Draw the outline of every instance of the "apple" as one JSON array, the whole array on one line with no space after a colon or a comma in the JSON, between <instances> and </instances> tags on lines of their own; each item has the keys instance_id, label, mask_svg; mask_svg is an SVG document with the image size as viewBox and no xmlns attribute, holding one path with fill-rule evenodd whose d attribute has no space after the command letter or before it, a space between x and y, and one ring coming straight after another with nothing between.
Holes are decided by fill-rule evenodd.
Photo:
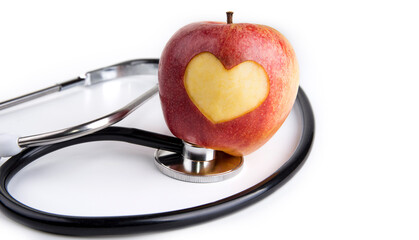
<instances>
[{"instance_id":1,"label":"apple","mask_svg":"<svg viewBox=\"0 0 419 240\"><path fill-rule=\"evenodd\" d=\"M172 133L180 139L204 147L223 151L231 155L240 156L248 154L256 150L270 139L283 123L291 110L297 94L299 82L299 70L295 53L290 43L283 35L273 28L263 25L244 23L232 23L232 12L227 12L228 19L227 23L219 22L199 22L186 25L175 33L164 48L160 60L158 74L161 104L166 123Z\"/></svg>"}]
</instances>

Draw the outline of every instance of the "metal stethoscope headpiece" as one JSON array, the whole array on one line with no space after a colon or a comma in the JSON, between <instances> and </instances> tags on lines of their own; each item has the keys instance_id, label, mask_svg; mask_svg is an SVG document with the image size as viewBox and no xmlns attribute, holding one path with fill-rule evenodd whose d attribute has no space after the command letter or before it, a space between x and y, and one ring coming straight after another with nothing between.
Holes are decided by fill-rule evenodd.
<instances>
[{"instance_id":1,"label":"metal stethoscope headpiece","mask_svg":"<svg viewBox=\"0 0 419 240\"><path fill-rule=\"evenodd\" d=\"M9 146L0 148L0 157L6 157L14 155L20 152L23 148L47 145L69 140L88 135L108 127L122 120L158 92L158 85L156 85L123 107L107 115L79 125L63 129L35 135L22 137L19 137L12 134L6 134L0 135L0 146ZM8 108L54 93L63 91L81 85L87 86L128 76L156 74L157 70L157 65L158 61L150 59L146 60L135 60L124 62L85 73L74 79L37 91L5 101L0 103L0 110Z\"/></svg>"},{"instance_id":2,"label":"metal stethoscope headpiece","mask_svg":"<svg viewBox=\"0 0 419 240\"><path fill-rule=\"evenodd\" d=\"M215 182L224 180L237 174L241 169L243 162L243 157L235 157L209 149L204 148L188 143L184 143L181 153L174 153L169 151L157 150L155 156L155 163L159 170L165 174L173 178L184 181L193 182ZM79 125L59 130L30 136L20 137L10 134L0 134L0 156L5 157L16 155L23 149L29 147L49 145L77 138L88 135L109 127L117 123L122 120L148 100L158 92L158 85L155 85L144 93L123 107L107 115ZM4 109L50 94L68 89L72 87L83 85L87 86L106 81L128 76L139 75L155 74L157 70L155 61L149 60L133 60L88 72L75 79L68 81L31 93L0 103L0 110Z\"/></svg>"}]
</instances>

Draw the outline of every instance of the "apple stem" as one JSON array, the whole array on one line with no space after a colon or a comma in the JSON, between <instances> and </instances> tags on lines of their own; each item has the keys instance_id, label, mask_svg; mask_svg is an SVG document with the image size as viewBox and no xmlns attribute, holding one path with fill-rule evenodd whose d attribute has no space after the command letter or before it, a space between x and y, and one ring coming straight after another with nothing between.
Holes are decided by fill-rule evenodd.
<instances>
[{"instance_id":1,"label":"apple stem","mask_svg":"<svg viewBox=\"0 0 419 240\"><path fill-rule=\"evenodd\" d=\"M232 24L233 22L233 18L232 20L233 16L233 12L232 11L228 11L227 13L226 11L227 17L227 24Z\"/></svg>"}]
</instances>

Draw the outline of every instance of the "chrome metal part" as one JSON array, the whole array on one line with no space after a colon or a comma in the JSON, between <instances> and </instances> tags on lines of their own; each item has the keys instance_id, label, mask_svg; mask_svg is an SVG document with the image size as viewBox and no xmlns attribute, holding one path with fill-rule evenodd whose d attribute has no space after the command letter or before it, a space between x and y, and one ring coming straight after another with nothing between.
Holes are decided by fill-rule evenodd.
<instances>
[{"instance_id":1,"label":"chrome metal part","mask_svg":"<svg viewBox=\"0 0 419 240\"><path fill-rule=\"evenodd\" d=\"M48 95L52 93L58 92L60 91L60 87L59 85L55 85L50 87L34 92L24 95L5 101L0 103L0 110L6 109L17 105L23 103Z\"/></svg>"},{"instance_id":2,"label":"chrome metal part","mask_svg":"<svg viewBox=\"0 0 419 240\"><path fill-rule=\"evenodd\" d=\"M122 108L112 113L100 118L72 127L50 132L46 133L29 136L25 137L21 137L17 140L20 147L28 147L46 145L73 139L93 133L115 124L123 119L158 92L158 86L157 84L146 92Z\"/></svg>"},{"instance_id":3,"label":"chrome metal part","mask_svg":"<svg viewBox=\"0 0 419 240\"><path fill-rule=\"evenodd\" d=\"M223 152L213 150L199 147L198 146L185 143L184 147L183 154L179 154L161 150L157 150L155 153L155 164L160 171L166 175L175 179L188 182L201 183L209 183L222 181L230 178L238 174L242 168L243 164L243 157L232 156Z\"/></svg>"},{"instance_id":4,"label":"chrome metal part","mask_svg":"<svg viewBox=\"0 0 419 240\"><path fill-rule=\"evenodd\" d=\"M77 86L83 85L85 82L85 78L82 76L68 81L57 84L50 87L46 88L30 93L2 102L0 102L0 110L6 109L26 102L54 93L58 92Z\"/></svg>"},{"instance_id":5,"label":"chrome metal part","mask_svg":"<svg viewBox=\"0 0 419 240\"><path fill-rule=\"evenodd\" d=\"M185 142L184 143L183 153L182 154L185 159L188 159L198 161L206 161L213 160L215 157L215 150L203 148L196 145Z\"/></svg>"},{"instance_id":6,"label":"chrome metal part","mask_svg":"<svg viewBox=\"0 0 419 240\"><path fill-rule=\"evenodd\" d=\"M129 76L142 75L157 75L158 63L158 59L138 59L124 62L85 73L74 79L60 83L50 87L37 91L12 99L0 103L0 110L1 110L42 97L47 95L65 90L74 87L82 85L88 86L102 82ZM136 109L147 100L158 92L158 84L122 108L112 113L97 119L75 126L55 131L29 136L19 138L18 143L20 148L45 145L73 139L90 134L110 126L120 121Z\"/></svg>"},{"instance_id":7,"label":"chrome metal part","mask_svg":"<svg viewBox=\"0 0 419 240\"><path fill-rule=\"evenodd\" d=\"M114 65L91 71L85 74L86 78L86 85L92 85L96 84L100 82L108 81L123 77L129 76L142 75L157 75L158 68L158 64L155 62L145 62L142 60L133 60Z\"/></svg>"},{"instance_id":8,"label":"chrome metal part","mask_svg":"<svg viewBox=\"0 0 419 240\"><path fill-rule=\"evenodd\" d=\"M157 75L158 67L158 61L138 59L124 62L110 66L91 71L81 75L74 79L67 81L30 93L8 100L0 102L0 110L6 109L50 94L66 90L77 86L84 85L88 86L96 84L102 82L124 77L138 75Z\"/></svg>"}]
</instances>

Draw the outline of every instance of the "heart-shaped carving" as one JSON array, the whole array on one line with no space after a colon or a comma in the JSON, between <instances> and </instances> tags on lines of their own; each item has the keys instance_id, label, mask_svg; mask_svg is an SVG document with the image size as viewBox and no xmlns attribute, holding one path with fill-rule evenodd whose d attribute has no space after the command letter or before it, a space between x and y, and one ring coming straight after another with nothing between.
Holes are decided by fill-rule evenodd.
<instances>
[{"instance_id":1,"label":"heart-shaped carving","mask_svg":"<svg viewBox=\"0 0 419 240\"><path fill-rule=\"evenodd\" d=\"M269 92L269 79L267 73L261 65L253 61L246 61L241 63L230 69L226 69L220 61L212 54L208 52L204 52L195 56L188 64L185 71L184 80L184 84L187 92L190 98L204 116L214 123L219 123L231 120L241 116L257 108L266 98Z\"/></svg>"}]
</instances>

